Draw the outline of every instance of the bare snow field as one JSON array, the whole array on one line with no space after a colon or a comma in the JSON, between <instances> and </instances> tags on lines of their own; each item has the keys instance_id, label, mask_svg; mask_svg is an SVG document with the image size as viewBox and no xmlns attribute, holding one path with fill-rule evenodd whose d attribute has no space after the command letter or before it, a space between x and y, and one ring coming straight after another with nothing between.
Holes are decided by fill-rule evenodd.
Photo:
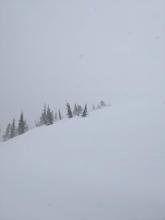
<instances>
[{"instance_id":1,"label":"bare snow field","mask_svg":"<svg viewBox=\"0 0 165 220\"><path fill-rule=\"evenodd\" d=\"M120 105L114 105L95 112L91 112L87 118L76 118L69 120L65 120L51 126L34 129L21 136L15 138L0 145L0 219L3 220L117 220L165 220L165 214L165 107L164 103L142 102L139 101Z\"/></svg>"}]
</instances>

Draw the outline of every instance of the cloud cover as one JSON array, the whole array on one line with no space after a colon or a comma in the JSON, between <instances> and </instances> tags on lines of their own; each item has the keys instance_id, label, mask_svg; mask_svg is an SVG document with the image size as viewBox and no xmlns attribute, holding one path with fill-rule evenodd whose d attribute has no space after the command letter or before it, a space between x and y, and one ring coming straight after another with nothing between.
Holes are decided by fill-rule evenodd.
<instances>
[{"instance_id":1,"label":"cloud cover","mask_svg":"<svg viewBox=\"0 0 165 220\"><path fill-rule=\"evenodd\" d=\"M33 119L37 117L44 103L50 103L53 108L63 106L65 100L93 103L103 98L107 101L118 102L143 97L159 98L163 99L165 92L164 86L165 78L164 72L165 68L164 59L165 52L164 9L165 4L163 0L127 0L123 1L117 0L68 0L47 0L34 1L30 0L1 0L0 5L0 95L1 111L0 118L1 124L6 123L13 117L18 117L21 110L24 110L28 118Z\"/></svg>"}]
</instances>

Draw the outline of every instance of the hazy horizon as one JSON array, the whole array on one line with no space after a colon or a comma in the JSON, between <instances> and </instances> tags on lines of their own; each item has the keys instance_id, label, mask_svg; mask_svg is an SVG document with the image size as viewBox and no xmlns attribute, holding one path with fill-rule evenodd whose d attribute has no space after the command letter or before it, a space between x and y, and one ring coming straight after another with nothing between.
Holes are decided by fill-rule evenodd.
<instances>
[{"instance_id":1,"label":"hazy horizon","mask_svg":"<svg viewBox=\"0 0 165 220\"><path fill-rule=\"evenodd\" d=\"M113 1L76 0L36 1L16 0L14 1L0 0L0 26L1 30L0 43L0 98L1 104L0 125L5 126L14 116L17 120L22 109L25 113L25 118L33 120L38 118L44 103L50 104L52 109L59 108L64 108L65 101L85 103L91 104L96 103L101 99L113 103L124 102L130 99L153 97L153 100L158 98L163 101L165 93L164 84L165 80L165 76L164 72L165 68L164 59L165 52L164 9L165 3L161 0L138 0Z\"/></svg>"}]
</instances>

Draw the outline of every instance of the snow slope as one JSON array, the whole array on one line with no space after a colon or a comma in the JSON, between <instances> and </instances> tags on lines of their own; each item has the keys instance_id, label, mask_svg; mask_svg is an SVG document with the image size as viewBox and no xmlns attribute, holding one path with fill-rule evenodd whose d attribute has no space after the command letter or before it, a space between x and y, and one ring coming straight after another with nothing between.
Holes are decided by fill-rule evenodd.
<instances>
[{"instance_id":1,"label":"snow slope","mask_svg":"<svg viewBox=\"0 0 165 220\"><path fill-rule=\"evenodd\" d=\"M5 143L1 144L0 149L0 219L3 220L117 220L165 220L165 138L164 134L165 128L165 105L162 103L149 103L140 101L130 104L120 105L116 105L91 113L87 119L75 118L71 120L65 120L53 126L37 128L25 134Z\"/></svg>"}]
</instances>

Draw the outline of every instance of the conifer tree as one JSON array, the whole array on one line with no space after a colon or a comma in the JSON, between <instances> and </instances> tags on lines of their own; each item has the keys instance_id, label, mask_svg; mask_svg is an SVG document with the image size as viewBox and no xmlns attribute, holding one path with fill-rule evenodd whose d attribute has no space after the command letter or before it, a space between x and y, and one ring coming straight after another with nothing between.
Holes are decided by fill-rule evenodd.
<instances>
[{"instance_id":1,"label":"conifer tree","mask_svg":"<svg viewBox=\"0 0 165 220\"><path fill-rule=\"evenodd\" d=\"M7 141L10 137L10 134L11 124L9 123L6 128L5 134L3 136L3 141Z\"/></svg>"},{"instance_id":2,"label":"conifer tree","mask_svg":"<svg viewBox=\"0 0 165 220\"><path fill-rule=\"evenodd\" d=\"M100 106L103 107L107 106L106 105L104 101L102 99L100 102Z\"/></svg>"},{"instance_id":3,"label":"conifer tree","mask_svg":"<svg viewBox=\"0 0 165 220\"><path fill-rule=\"evenodd\" d=\"M50 125L54 123L54 118L52 110L51 112L49 105L47 108L46 119L47 117L47 125Z\"/></svg>"},{"instance_id":4,"label":"conifer tree","mask_svg":"<svg viewBox=\"0 0 165 220\"><path fill-rule=\"evenodd\" d=\"M68 118L72 118L73 116L73 114L69 103L66 104L67 110L67 112Z\"/></svg>"},{"instance_id":5,"label":"conifer tree","mask_svg":"<svg viewBox=\"0 0 165 220\"><path fill-rule=\"evenodd\" d=\"M15 119L13 119L13 121L11 125L10 132L10 138L12 138L16 136L17 132L16 132Z\"/></svg>"},{"instance_id":6,"label":"conifer tree","mask_svg":"<svg viewBox=\"0 0 165 220\"><path fill-rule=\"evenodd\" d=\"M87 104L86 104L83 111L82 116L82 117L86 117L88 113L87 110Z\"/></svg>"},{"instance_id":7,"label":"conifer tree","mask_svg":"<svg viewBox=\"0 0 165 220\"><path fill-rule=\"evenodd\" d=\"M62 117L60 109L58 110L59 120L62 120Z\"/></svg>"},{"instance_id":8,"label":"conifer tree","mask_svg":"<svg viewBox=\"0 0 165 220\"><path fill-rule=\"evenodd\" d=\"M23 112L22 112L19 120L18 127L18 134L20 135L26 132L28 129L26 122L24 119Z\"/></svg>"},{"instance_id":9,"label":"conifer tree","mask_svg":"<svg viewBox=\"0 0 165 220\"><path fill-rule=\"evenodd\" d=\"M44 108L40 118L40 123L39 121L40 127L42 125L46 125L47 123L47 116L46 109L46 105L44 105Z\"/></svg>"},{"instance_id":10,"label":"conifer tree","mask_svg":"<svg viewBox=\"0 0 165 220\"><path fill-rule=\"evenodd\" d=\"M83 110L81 106L82 105L78 105L77 110L77 115L80 116Z\"/></svg>"},{"instance_id":11,"label":"conifer tree","mask_svg":"<svg viewBox=\"0 0 165 220\"><path fill-rule=\"evenodd\" d=\"M78 115L78 108L76 104L74 106L73 114L74 116Z\"/></svg>"}]
</instances>

